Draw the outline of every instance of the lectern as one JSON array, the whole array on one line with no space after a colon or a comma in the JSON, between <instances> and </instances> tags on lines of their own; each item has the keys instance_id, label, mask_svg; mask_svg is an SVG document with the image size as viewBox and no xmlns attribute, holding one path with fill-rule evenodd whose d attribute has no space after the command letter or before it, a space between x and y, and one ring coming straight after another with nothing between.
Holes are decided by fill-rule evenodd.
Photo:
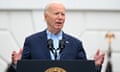
<instances>
[{"instance_id":1,"label":"lectern","mask_svg":"<svg viewBox=\"0 0 120 72\"><path fill-rule=\"evenodd\" d=\"M19 62L18 60L17 68L17 72L95 72L95 66L94 61L90 60L84 60L86 61L82 60L62 60L58 61L46 60L20 60Z\"/></svg>"}]
</instances>

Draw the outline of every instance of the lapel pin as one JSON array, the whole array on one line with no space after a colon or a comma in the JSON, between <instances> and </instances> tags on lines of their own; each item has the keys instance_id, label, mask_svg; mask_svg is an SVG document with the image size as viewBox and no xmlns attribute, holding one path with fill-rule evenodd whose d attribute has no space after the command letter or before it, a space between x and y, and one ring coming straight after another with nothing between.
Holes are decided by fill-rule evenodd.
<instances>
[{"instance_id":1,"label":"lapel pin","mask_svg":"<svg viewBox=\"0 0 120 72\"><path fill-rule=\"evenodd\" d=\"M66 43L69 43L69 41L66 41Z\"/></svg>"}]
</instances>

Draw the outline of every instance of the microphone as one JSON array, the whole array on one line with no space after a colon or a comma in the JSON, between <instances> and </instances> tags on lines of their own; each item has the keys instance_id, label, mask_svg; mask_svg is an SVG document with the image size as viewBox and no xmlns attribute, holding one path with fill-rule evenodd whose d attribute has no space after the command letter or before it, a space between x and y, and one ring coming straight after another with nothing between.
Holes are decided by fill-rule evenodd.
<instances>
[{"instance_id":1,"label":"microphone","mask_svg":"<svg viewBox=\"0 0 120 72\"><path fill-rule=\"evenodd\" d=\"M55 49L53 44L53 40L52 39L48 39L47 44L47 46L54 55L55 61L57 58L57 50L59 50L59 54L60 54L65 46L65 41L63 40L59 40L59 48Z\"/></svg>"},{"instance_id":2,"label":"microphone","mask_svg":"<svg viewBox=\"0 0 120 72\"><path fill-rule=\"evenodd\" d=\"M63 40L59 40L59 48L60 50L59 52L60 54L65 46L65 41Z\"/></svg>"},{"instance_id":3,"label":"microphone","mask_svg":"<svg viewBox=\"0 0 120 72\"><path fill-rule=\"evenodd\" d=\"M52 53L54 53L53 50L54 49L53 44L53 40L52 39L48 39L47 44L48 48L50 49Z\"/></svg>"},{"instance_id":4,"label":"microphone","mask_svg":"<svg viewBox=\"0 0 120 72\"><path fill-rule=\"evenodd\" d=\"M47 42L48 46L47 44L48 47L54 55L55 61L57 58L57 48L56 50L53 46L53 40L51 39L50 38ZM54 51L55 49L55 53Z\"/></svg>"}]
</instances>

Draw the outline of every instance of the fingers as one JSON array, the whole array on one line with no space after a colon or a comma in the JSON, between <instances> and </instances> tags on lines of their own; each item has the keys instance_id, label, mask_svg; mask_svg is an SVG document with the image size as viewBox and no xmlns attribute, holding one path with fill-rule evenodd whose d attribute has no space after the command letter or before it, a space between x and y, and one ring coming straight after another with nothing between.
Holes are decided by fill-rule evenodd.
<instances>
[{"instance_id":1,"label":"fingers","mask_svg":"<svg viewBox=\"0 0 120 72\"><path fill-rule=\"evenodd\" d=\"M105 55L105 53L100 54L100 51L98 50L94 58L96 60L103 59Z\"/></svg>"},{"instance_id":2,"label":"fingers","mask_svg":"<svg viewBox=\"0 0 120 72\"><path fill-rule=\"evenodd\" d=\"M97 57L98 61L99 59L102 60L103 60L105 55L103 52L102 54Z\"/></svg>"},{"instance_id":3,"label":"fingers","mask_svg":"<svg viewBox=\"0 0 120 72\"><path fill-rule=\"evenodd\" d=\"M17 53L18 52L14 51L12 53L12 63L15 64L17 63Z\"/></svg>"},{"instance_id":4,"label":"fingers","mask_svg":"<svg viewBox=\"0 0 120 72\"><path fill-rule=\"evenodd\" d=\"M98 49L94 57L95 61L96 60L100 57L98 57L100 53L100 50Z\"/></svg>"},{"instance_id":5,"label":"fingers","mask_svg":"<svg viewBox=\"0 0 120 72\"><path fill-rule=\"evenodd\" d=\"M12 58L14 58L17 54L16 50L15 52L14 50L12 53Z\"/></svg>"},{"instance_id":6,"label":"fingers","mask_svg":"<svg viewBox=\"0 0 120 72\"><path fill-rule=\"evenodd\" d=\"M23 50L23 48L20 48L19 52L13 51L12 54L12 62L13 64L17 64L17 61L21 59L22 54Z\"/></svg>"},{"instance_id":7,"label":"fingers","mask_svg":"<svg viewBox=\"0 0 120 72\"><path fill-rule=\"evenodd\" d=\"M94 58L96 65L98 65L98 66L103 64L104 60L105 53L100 53L100 50L97 50L96 54Z\"/></svg>"},{"instance_id":8,"label":"fingers","mask_svg":"<svg viewBox=\"0 0 120 72\"><path fill-rule=\"evenodd\" d=\"M101 55L102 61L103 61L104 61L105 53L102 53ZM102 63L103 63L103 62L102 62Z\"/></svg>"},{"instance_id":9,"label":"fingers","mask_svg":"<svg viewBox=\"0 0 120 72\"><path fill-rule=\"evenodd\" d=\"M102 56L101 54L97 60L99 65L102 65L104 61L104 54L102 54Z\"/></svg>"}]
</instances>

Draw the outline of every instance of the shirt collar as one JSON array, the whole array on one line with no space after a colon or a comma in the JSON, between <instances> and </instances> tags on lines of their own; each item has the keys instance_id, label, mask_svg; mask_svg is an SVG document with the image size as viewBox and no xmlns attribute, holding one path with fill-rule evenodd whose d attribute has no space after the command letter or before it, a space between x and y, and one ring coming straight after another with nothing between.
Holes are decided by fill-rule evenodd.
<instances>
[{"instance_id":1,"label":"shirt collar","mask_svg":"<svg viewBox=\"0 0 120 72\"><path fill-rule=\"evenodd\" d=\"M47 30L46 33L47 33L47 37L48 39L52 39L56 38L60 40L62 39L63 33L61 30L58 34L54 35L56 34L53 34Z\"/></svg>"}]
</instances>

